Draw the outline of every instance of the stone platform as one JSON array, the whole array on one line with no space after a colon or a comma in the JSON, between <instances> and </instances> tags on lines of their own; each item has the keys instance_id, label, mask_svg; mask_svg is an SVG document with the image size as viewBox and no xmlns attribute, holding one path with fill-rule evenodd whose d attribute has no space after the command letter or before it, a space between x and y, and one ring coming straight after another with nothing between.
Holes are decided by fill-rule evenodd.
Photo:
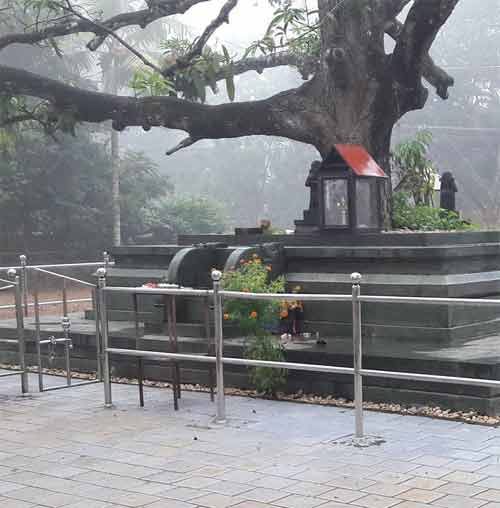
<instances>
[{"instance_id":1,"label":"stone platform","mask_svg":"<svg viewBox=\"0 0 500 508\"><path fill-rule=\"evenodd\" d=\"M136 386L113 385L114 409L104 409L102 384L19 397L19 380L5 377L0 383L0 508L355 508L457 508L461 507L498 508L500 501L500 429L422 418L366 412L365 419L367 432L380 438L378 447L356 448L343 444L353 427L353 411L345 409L233 397L227 397L228 424L221 426L213 424L214 408L206 394L183 392L179 412L174 412L169 391L145 387L145 409L138 408ZM36 386L36 376L30 376L31 385ZM61 381L47 378L48 384Z\"/></svg>"},{"instance_id":2,"label":"stone platform","mask_svg":"<svg viewBox=\"0 0 500 508\"><path fill-rule=\"evenodd\" d=\"M211 268L229 270L238 266L239 262L257 254L273 267L273 276L284 275L289 288L300 286L303 293L351 294L349 275L354 271L363 274L361 293L373 295L480 298L497 297L500 293L500 232L470 232L465 233L394 233L355 235L209 235L180 237L179 245L120 247L112 250L116 263L109 273L109 285L140 285L146 281L163 280L185 286L200 288L211 287L209 276ZM500 310L495 308L437 305L393 304L371 303L363 308L363 333L366 338L399 341L451 344L455 342L500 333ZM352 311L350 302L322 303L316 302L305 305L305 330L331 337L350 337ZM178 298L178 321L185 335L200 336L202 313L199 300ZM112 319L130 320L132 299L127 295L114 295L110 305ZM141 320L161 326L162 314L153 306L158 300L141 298L140 306Z\"/></svg>"},{"instance_id":3,"label":"stone platform","mask_svg":"<svg viewBox=\"0 0 500 508\"><path fill-rule=\"evenodd\" d=\"M390 340L364 338L364 368L500 380L500 336L490 336L482 338L467 340L447 346L418 342L411 344ZM461 410L474 409L488 415L500 415L500 389L483 388L370 378L365 381L365 398L370 401L412 404L433 405ZM353 366L351 339L327 337L327 346L319 346L313 341L296 341L285 346L287 360L293 362L346 366ZM290 371L286 390L292 393L300 391L349 398L353 397L352 376ZM74 369L86 372L96 371L94 323L83 319L81 315L71 315L73 344L72 363ZM111 321L109 325L111 346L135 349L134 329L133 322ZM193 362L182 362L182 382L208 384L208 366ZM133 378L137 377L136 361L127 357L112 358L112 372L114 376ZM250 388L247 370L236 366L225 366L225 381L228 386ZM145 377L155 380L171 381L171 370L169 364L145 360ZM207 354L207 340L191 337L179 337L179 352L202 354ZM167 338L161 334L144 334L140 347L147 350L167 351ZM225 338L224 356L243 357L245 353L245 339L237 338ZM45 317L41 328L43 336L60 333L60 325L55 321ZM0 321L0 333L2 337L15 337L16 330L14 321ZM0 362L16 362L16 357L13 348L3 345L0 351ZM34 343L29 341L27 359L29 364L36 365ZM44 366L64 368L62 349L55 362L51 365L45 357ZM28 341L34 337L34 321L30 317L26 322Z\"/></svg>"}]
</instances>

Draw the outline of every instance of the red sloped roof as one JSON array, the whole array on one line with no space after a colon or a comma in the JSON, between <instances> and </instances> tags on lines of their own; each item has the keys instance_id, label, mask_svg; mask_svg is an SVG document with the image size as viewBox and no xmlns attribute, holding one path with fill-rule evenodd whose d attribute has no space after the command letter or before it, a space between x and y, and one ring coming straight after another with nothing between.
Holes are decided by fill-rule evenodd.
<instances>
[{"instance_id":1,"label":"red sloped roof","mask_svg":"<svg viewBox=\"0 0 500 508\"><path fill-rule=\"evenodd\" d=\"M357 176L384 177L388 177L382 169L366 150L365 148L359 145L345 144L338 144L334 146L339 154L349 166L350 166Z\"/></svg>"}]
</instances>

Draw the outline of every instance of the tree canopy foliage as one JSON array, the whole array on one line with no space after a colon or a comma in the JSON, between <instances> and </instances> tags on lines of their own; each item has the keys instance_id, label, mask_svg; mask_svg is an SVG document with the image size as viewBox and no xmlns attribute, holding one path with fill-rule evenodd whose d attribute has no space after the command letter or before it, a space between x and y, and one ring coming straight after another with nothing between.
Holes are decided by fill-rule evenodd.
<instances>
[{"instance_id":1,"label":"tree canopy foliage","mask_svg":"<svg viewBox=\"0 0 500 508\"><path fill-rule=\"evenodd\" d=\"M428 93L422 82L423 77L434 87L441 98L447 98L453 79L435 64L428 53L437 35L460 0L318 0L317 6L311 8L288 1L272 0L277 9L262 38L251 45L243 55L232 54L226 47L208 44L220 25L228 21L239 0L226 0L217 14L200 34L192 38L158 40L156 52L160 57L145 52L124 37L122 32L132 26L144 29L152 23L186 11L208 0L150 0L130 3L128 10L108 18L97 10L86 9L86 3L67 0L2 0L3 19L23 19L23 27L15 26L0 37L0 52L16 43L45 45L58 54L63 54L62 38L77 34L92 34L86 45L94 53L109 39L119 43L124 54L132 54L140 65L131 84L134 94L128 95L103 94L62 80L48 79L42 75L27 72L18 66L0 65L0 93L6 97L27 96L35 99L37 109L31 118L72 131L77 122L100 122L111 120L116 131L131 126L140 126L146 130L156 127L184 130L188 135L170 154L203 139L216 139L258 135L280 136L314 145L322 156L327 156L336 142L353 142L365 145L384 166L388 162L390 138L393 126L407 112L422 108L427 101ZM232 102L215 106L204 104L207 86L217 92L219 82L224 81L230 102L235 96L234 76L253 70L258 72L283 65L293 65L299 70L304 81L302 85L260 101ZM394 50L387 55L384 40L386 34L395 40ZM401 18L397 18L408 5L409 11ZM15 121L10 115L4 122Z\"/></svg>"}]
</instances>

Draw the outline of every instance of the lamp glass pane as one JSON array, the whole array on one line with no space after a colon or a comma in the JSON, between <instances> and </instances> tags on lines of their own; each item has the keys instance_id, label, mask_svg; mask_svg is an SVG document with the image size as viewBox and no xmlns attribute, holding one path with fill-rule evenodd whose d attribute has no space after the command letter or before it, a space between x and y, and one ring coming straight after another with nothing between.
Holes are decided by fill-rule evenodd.
<instances>
[{"instance_id":1,"label":"lamp glass pane","mask_svg":"<svg viewBox=\"0 0 500 508\"><path fill-rule=\"evenodd\" d=\"M362 229L375 228L379 227L379 215L377 193L377 184L375 179L360 179L356 181L356 213L357 227Z\"/></svg>"},{"instance_id":2,"label":"lamp glass pane","mask_svg":"<svg viewBox=\"0 0 500 508\"><path fill-rule=\"evenodd\" d=\"M337 227L348 226L349 222L348 195L348 183L346 179L324 179L323 184L324 210L324 222L325 226Z\"/></svg>"}]
</instances>

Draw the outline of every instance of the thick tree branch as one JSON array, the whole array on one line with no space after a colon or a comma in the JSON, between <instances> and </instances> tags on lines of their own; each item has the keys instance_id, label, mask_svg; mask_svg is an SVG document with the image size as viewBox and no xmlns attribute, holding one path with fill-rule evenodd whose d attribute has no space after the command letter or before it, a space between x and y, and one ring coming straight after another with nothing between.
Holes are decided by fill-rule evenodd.
<instances>
[{"instance_id":1,"label":"thick tree branch","mask_svg":"<svg viewBox=\"0 0 500 508\"><path fill-rule=\"evenodd\" d=\"M384 16L387 21L392 20L398 16L403 10L412 0L385 0L382 6L383 9L385 9Z\"/></svg>"},{"instance_id":2,"label":"thick tree branch","mask_svg":"<svg viewBox=\"0 0 500 508\"><path fill-rule=\"evenodd\" d=\"M392 58L392 70L395 84L399 87L396 91L400 108L402 113L412 109L422 108L427 99L428 94L421 81L425 69L429 51L440 29L448 19L460 0L415 0L413 5L400 32ZM444 96L443 89L440 90Z\"/></svg>"},{"instance_id":3,"label":"thick tree branch","mask_svg":"<svg viewBox=\"0 0 500 508\"><path fill-rule=\"evenodd\" d=\"M260 74L266 69L284 66L294 66L298 68L301 73L304 80L309 79L309 76L314 73L319 64L318 59L314 57L302 56L292 52L284 51L256 57L247 57L232 63L231 68L233 75L239 75L249 71L255 71ZM225 66L217 75L217 80L224 79L229 71Z\"/></svg>"},{"instance_id":4,"label":"thick tree branch","mask_svg":"<svg viewBox=\"0 0 500 508\"><path fill-rule=\"evenodd\" d=\"M449 98L449 87L454 86L454 78L448 74L445 70L436 65L432 58L428 54L424 56L423 65L423 77L435 88L438 95L445 100ZM386 32L393 40L398 41L404 26L400 21L394 19L386 25Z\"/></svg>"},{"instance_id":5,"label":"thick tree branch","mask_svg":"<svg viewBox=\"0 0 500 508\"><path fill-rule=\"evenodd\" d=\"M69 19L49 25L43 29L34 31L8 34L0 36L0 50L14 43L23 44L36 44L51 38L86 32L94 33L96 36L88 43L88 48L93 51L97 50L110 33L98 28L92 21L78 19ZM209 0L158 0L149 2L149 8L120 14L99 23L113 32L128 26L138 26L144 28L156 20L176 14L182 14L195 5Z\"/></svg>"},{"instance_id":6,"label":"thick tree branch","mask_svg":"<svg viewBox=\"0 0 500 508\"><path fill-rule=\"evenodd\" d=\"M325 133L330 133L335 126L325 121L321 105L316 104L308 95L309 82L296 89L281 93L265 100L217 105L213 106L195 103L171 97L157 97L139 98L113 95L90 91L75 87L22 70L0 65L0 94L13 95L24 95L46 100L53 104L56 110L73 117L75 121L98 123L111 120L115 129L122 130L128 126L141 126L147 130L152 127L159 126L186 131L192 140L232 138L253 135L268 135L281 136L314 145L321 151L329 140Z\"/></svg>"},{"instance_id":7,"label":"thick tree branch","mask_svg":"<svg viewBox=\"0 0 500 508\"><path fill-rule=\"evenodd\" d=\"M124 40L124 39L114 32L98 22L87 18L81 14L75 9L71 5L68 1L67 4L60 4L62 9L69 12L81 20L88 22L92 24L99 30L105 33L107 33L116 40L129 51L147 66L159 73L161 73L161 69L157 66L141 53L134 48Z\"/></svg>"},{"instance_id":8,"label":"thick tree branch","mask_svg":"<svg viewBox=\"0 0 500 508\"><path fill-rule=\"evenodd\" d=\"M187 53L187 54L177 59L176 63L170 66L163 71L163 75L166 77L171 77L179 70L186 68L191 64L192 60L201 55L204 48L210 38L217 29L224 23L229 23L229 14L237 4L238 0L227 0L221 9L218 15L206 28L202 34L193 44Z\"/></svg>"},{"instance_id":9,"label":"thick tree branch","mask_svg":"<svg viewBox=\"0 0 500 508\"><path fill-rule=\"evenodd\" d=\"M460 0L415 0L401 31L393 55L393 62L398 68L401 77L408 81L418 81L422 75L425 59L438 33L453 11Z\"/></svg>"}]
</instances>

